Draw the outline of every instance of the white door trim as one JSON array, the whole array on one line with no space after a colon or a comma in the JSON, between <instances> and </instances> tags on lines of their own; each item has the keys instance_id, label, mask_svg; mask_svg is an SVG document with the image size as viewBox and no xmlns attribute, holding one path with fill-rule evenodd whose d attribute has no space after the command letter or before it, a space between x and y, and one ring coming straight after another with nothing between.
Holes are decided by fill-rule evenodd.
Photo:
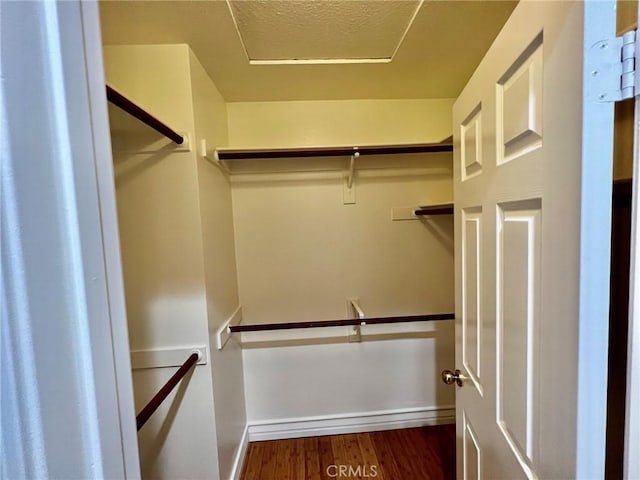
<instances>
[{"instance_id":1,"label":"white door trim","mask_svg":"<svg viewBox=\"0 0 640 480\"><path fill-rule=\"evenodd\" d=\"M112 339L113 365L115 372L123 456L127 478L141 478L136 425L130 350L118 225L117 208L109 121L105 88L106 80L102 59L102 43L98 2L81 1L82 28L93 137L98 199L100 210L100 217Z\"/></svg>"},{"instance_id":2,"label":"white door trim","mask_svg":"<svg viewBox=\"0 0 640 480\"><path fill-rule=\"evenodd\" d=\"M638 190L640 186L640 133L638 128L640 116L640 101L636 96L635 105L634 144L634 152L632 208L630 278L627 375L626 419L624 465L624 478L630 480L640 478L640 457L638 453L640 449L640 412L638 408L640 404L640 229L640 194Z\"/></svg>"},{"instance_id":3,"label":"white door trim","mask_svg":"<svg viewBox=\"0 0 640 480\"><path fill-rule=\"evenodd\" d=\"M608 358L609 291L610 272L611 224L613 130L605 127L613 125L613 107L611 103L598 102L588 99L589 81L592 77L585 59L592 46L602 39L615 37L616 2L608 1L584 2L583 101L582 117L583 121L580 240L580 280L578 354L577 453L576 478L603 477L605 464Z\"/></svg>"},{"instance_id":4,"label":"white door trim","mask_svg":"<svg viewBox=\"0 0 640 480\"><path fill-rule=\"evenodd\" d=\"M638 408L640 404L640 101L636 87L634 122L634 149L633 166L632 193L630 273L628 341L627 358L627 382L625 440L624 465L624 478L628 480L640 478L640 425L640 412ZM638 6L638 18L640 18L640 5ZM636 60L639 53L636 49Z\"/></svg>"},{"instance_id":5,"label":"white door trim","mask_svg":"<svg viewBox=\"0 0 640 480\"><path fill-rule=\"evenodd\" d=\"M97 2L68 1L54 2L0 2L1 58L0 107L2 175L0 229L2 248L0 383L1 396L0 476L10 478L140 478L129 353L115 209L115 200Z\"/></svg>"}]
</instances>

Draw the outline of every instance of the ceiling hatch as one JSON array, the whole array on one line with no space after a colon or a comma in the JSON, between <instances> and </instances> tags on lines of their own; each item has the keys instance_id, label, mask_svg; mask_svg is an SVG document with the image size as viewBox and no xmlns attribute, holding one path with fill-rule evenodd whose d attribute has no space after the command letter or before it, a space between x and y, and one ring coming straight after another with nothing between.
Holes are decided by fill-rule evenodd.
<instances>
[{"instance_id":1,"label":"ceiling hatch","mask_svg":"<svg viewBox=\"0 0 640 480\"><path fill-rule=\"evenodd\" d=\"M390 62L401 44L424 0L226 0L249 62L253 64L374 63Z\"/></svg>"}]
</instances>

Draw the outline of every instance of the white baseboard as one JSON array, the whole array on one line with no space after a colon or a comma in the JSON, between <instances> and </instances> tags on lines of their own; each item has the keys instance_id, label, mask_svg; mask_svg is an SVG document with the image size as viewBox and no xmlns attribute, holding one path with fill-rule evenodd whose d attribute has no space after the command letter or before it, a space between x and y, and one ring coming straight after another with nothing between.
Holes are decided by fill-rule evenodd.
<instances>
[{"instance_id":1,"label":"white baseboard","mask_svg":"<svg viewBox=\"0 0 640 480\"><path fill-rule=\"evenodd\" d=\"M249 442L248 425L246 425L237 450L235 455L232 469L229 478L231 480L239 480L242 473L242 470L248 447Z\"/></svg>"},{"instance_id":2,"label":"white baseboard","mask_svg":"<svg viewBox=\"0 0 640 480\"><path fill-rule=\"evenodd\" d=\"M365 412L349 414L294 418L270 421L248 422L248 441L258 441L353 433L358 433L424 426L455 423L455 406L445 406L441 407L426 407L383 411Z\"/></svg>"}]
</instances>

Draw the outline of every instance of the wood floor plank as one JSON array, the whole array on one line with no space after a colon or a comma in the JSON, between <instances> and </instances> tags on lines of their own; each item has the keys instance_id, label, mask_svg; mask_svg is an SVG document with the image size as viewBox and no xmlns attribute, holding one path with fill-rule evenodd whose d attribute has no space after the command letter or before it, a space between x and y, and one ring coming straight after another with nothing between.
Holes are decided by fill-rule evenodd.
<instances>
[{"instance_id":1,"label":"wood floor plank","mask_svg":"<svg viewBox=\"0 0 640 480\"><path fill-rule=\"evenodd\" d=\"M405 430L396 430L388 431L389 435L386 439L392 450L394 458L399 466L403 478L407 478L411 475L415 475L419 478L429 478L429 472L425 470L421 460L420 454L414 446L411 439L411 429Z\"/></svg>"},{"instance_id":2,"label":"wood floor plank","mask_svg":"<svg viewBox=\"0 0 640 480\"><path fill-rule=\"evenodd\" d=\"M304 439L305 470L306 474L306 480L321 480L321 467L318 443L318 437L310 437Z\"/></svg>"},{"instance_id":3,"label":"wood floor plank","mask_svg":"<svg viewBox=\"0 0 640 480\"><path fill-rule=\"evenodd\" d=\"M331 437L331 442L334 459L334 465L333 470L328 474L333 474L334 470L338 469L338 473L340 468L349 465L348 453L346 448L345 439L345 435L336 435Z\"/></svg>"},{"instance_id":4,"label":"wood floor plank","mask_svg":"<svg viewBox=\"0 0 640 480\"><path fill-rule=\"evenodd\" d=\"M377 480L392 480L385 477L382 469L380 468L379 461L376 455L375 450L370 433L358 434L358 441L364 465L369 473L370 477L373 477Z\"/></svg>"},{"instance_id":5,"label":"wood floor plank","mask_svg":"<svg viewBox=\"0 0 640 480\"><path fill-rule=\"evenodd\" d=\"M286 441L277 441L277 454L275 475L278 480L297 480L291 477L291 465L293 440L288 440Z\"/></svg>"},{"instance_id":6,"label":"wood floor plank","mask_svg":"<svg viewBox=\"0 0 640 480\"><path fill-rule=\"evenodd\" d=\"M400 436L400 442L403 448L408 452L411 463L420 475L433 480L443 480L441 465L432 444L423 434L423 429L417 428L413 429L409 429Z\"/></svg>"},{"instance_id":7,"label":"wood floor plank","mask_svg":"<svg viewBox=\"0 0 640 480\"><path fill-rule=\"evenodd\" d=\"M270 479L277 479L276 473L277 465L277 459L278 441L265 441L263 447L263 451L262 466L259 479L261 480Z\"/></svg>"},{"instance_id":8,"label":"wood floor plank","mask_svg":"<svg viewBox=\"0 0 640 480\"><path fill-rule=\"evenodd\" d=\"M293 480L305 480L306 476L306 462L304 448L304 439L301 438L292 440L292 447L290 467L290 478Z\"/></svg>"},{"instance_id":9,"label":"wood floor plank","mask_svg":"<svg viewBox=\"0 0 640 480\"><path fill-rule=\"evenodd\" d=\"M403 479L404 477L394 456L393 451L387 440L388 432L374 432L370 434L381 472L382 471L385 478L390 480Z\"/></svg>"},{"instance_id":10,"label":"wood floor plank","mask_svg":"<svg viewBox=\"0 0 640 480\"><path fill-rule=\"evenodd\" d=\"M262 467L262 463L264 448L263 442L249 443L247 455L244 467L244 472L242 478L246 480L260 480L260 474Z\"/></svg>"},{"instance_id":11,"label":"wood floor plank","mask_svg":"<svg viewBox=\"0 0 640 480\"><path fill-rule=\"evenodd\" d=\"M455 478L456 472L456 445L455 426L449 425L439 425L423 433L426 435L432 435L435 448L435 452L443 471L443 478L448 479Z\"/></svg>"},{"instance_id":12,"label":"wood floor plank","mask_svg":"<svg viewBox=\"0 0 640 480\"><path fill-rule=\"evenodd\" d=\"M364 475L366 474L364 463L358 439L358 434L348 434L344 436L343 434L347 460L346 459L346 465L354 468L348 471L350 478L357 479L365 479Z\"/></svg>"},{"instance_id":13,"label":"wood floor plank","mask_svg":"<svg viewBox=\"0 0 640 480\"><path fill-rule=\"evenodd\" d=\"M318 453L320 461L320 465L321 469L320 472L322 480L331 480L331 477L327 473L327 469L331 466L335 464L335 461L332 448L332 436L318 437Z\"/></svg>"},{"instance_id":14,"label":"wood floor plank","mask_svg":"<svg viewBox=\"0 0 640 480\"><path fill-rule=\"evenodd\" d=\"M332 480L339 479L358 480L455 480L455 425L438 426L376 432L257 442L250 443L241 475L241 480Z\"/></svg>"}]
</instances>

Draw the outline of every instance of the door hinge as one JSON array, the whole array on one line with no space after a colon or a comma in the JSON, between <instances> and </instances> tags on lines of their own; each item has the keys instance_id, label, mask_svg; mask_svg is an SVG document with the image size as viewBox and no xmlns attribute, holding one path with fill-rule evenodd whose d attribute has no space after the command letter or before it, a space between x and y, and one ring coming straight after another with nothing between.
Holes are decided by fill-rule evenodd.
<instances>
[{"instance_id":1,"label":"door hinge","mask_svg":"<svg viewBox=\"0 0 640 480\"><path fill-rule=\"evenodd\" d=\"M640 91L636 70L636 52L640 50L637 46L636 31L632 30L619 37L604 39L593 45L587 53L588 74L591 79L587 82L589 99L599 102L615 102L636 96Z\"/></svg>"}]
</instances>

